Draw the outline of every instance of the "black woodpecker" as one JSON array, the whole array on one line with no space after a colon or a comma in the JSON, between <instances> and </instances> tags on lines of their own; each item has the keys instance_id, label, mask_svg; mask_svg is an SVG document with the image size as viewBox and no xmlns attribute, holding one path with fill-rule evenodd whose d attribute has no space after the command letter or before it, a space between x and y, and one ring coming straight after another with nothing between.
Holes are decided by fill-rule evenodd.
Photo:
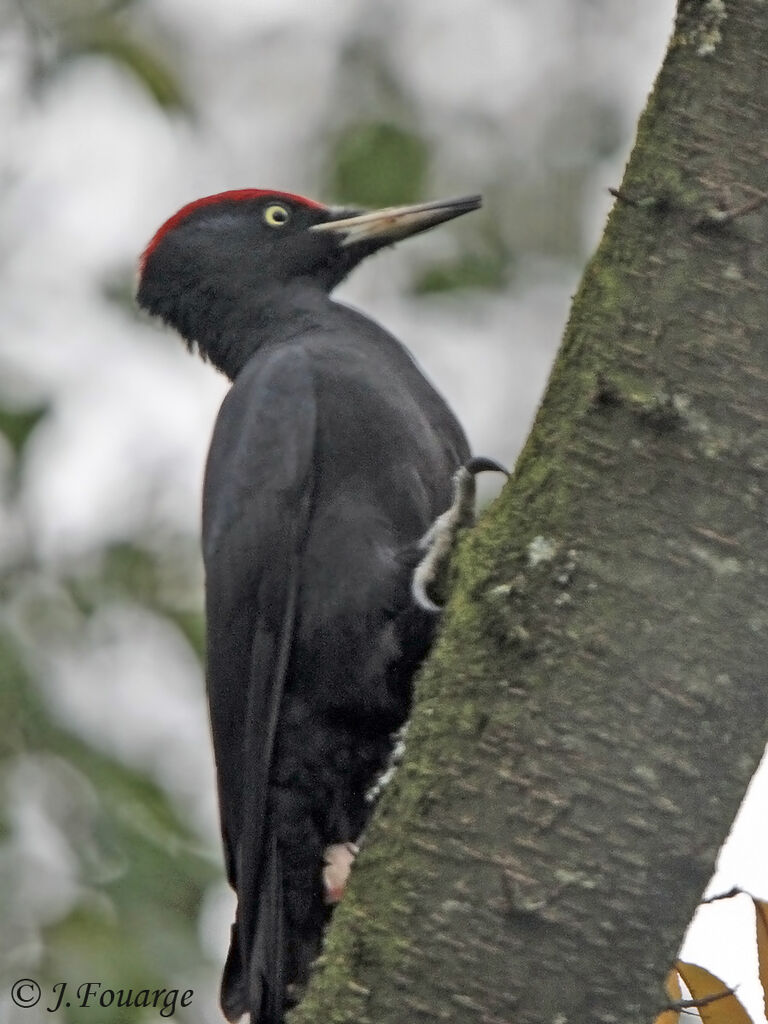
<instances>
[{"instance_id":1,"label":"black woodpecker","mask_svg":"<svg viewBox=\"0 0 768 1024\"><path fill-rule=\"evenodd\" d=\"M399 731L410 711L413 677L433 639L438 609L428 592L443 525L460 524L474 472L494 465L470 458L468 443L456 418L399 341L365 315L330 298L330 293L361 260L383 247L480 207L478 196L368 212L330 207L287 193L246 189L204 197L182 208L158 230L141 256L137 300L149 313L159 316L232 381L216 422L207 463L203 502L203 551L206 574L207 681L227 875L239 901L221 988L222 1009L230 1022L249 1012L252 1024L278 1024L303 989L333 905L338 900Z\"/></svg>"}]
</instances>

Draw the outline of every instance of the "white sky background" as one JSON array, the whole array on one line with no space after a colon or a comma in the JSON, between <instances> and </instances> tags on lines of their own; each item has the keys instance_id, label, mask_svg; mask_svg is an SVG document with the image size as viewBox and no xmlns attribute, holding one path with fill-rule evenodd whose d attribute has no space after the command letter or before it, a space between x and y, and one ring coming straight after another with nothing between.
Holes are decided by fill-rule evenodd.
<instances>
[{"instance_id":1,"label":"white sky background","mask_svg":"<svg viewBox=\"0 0 768 1024\"><path fill-rule=\"evenodd\" d=\"M319 195L324 137L350 112L365 112L368 97L345 95L337 66L343 45L364 26L378 38L435 149L431 197L485 191L487 207L511 237L533 237L530 253L507 290L414 300L403 293L415 267L460 251L472 232L470 217L377 256L340 289L339 296L372 314L406 342L457 411L476 451L512 463L535 410L584 260L598 240L610 202L606 187L619 184L637 118L658 69L672 25L674 1L544 0L535 4L502 0L390 0L372 5L343 0L149 0L143 6L175 41L199 115L194 123L167 117L127 73L99 58L72 63L52 87L31 100L25 89L25 48L13 31L0 38L0 168L6 189L0 204L0 389L23 398L53 396L54 413L33 441L25 485L25 514L40 551L52 561L128 535L146 520L196 532L202 468L213 419L226 387L224 380L189 354L174 336L130 317L100 293L103 279L131 264L161 221L189 199L228 188L258 185ZM170 633L133 615L109 614L96 618L80 656L63 657L49 668L49 690L61 715L133 764L150 765L157 778L189 807L204 834L216 833L207 727L198 672ZM582 191L581 256L569 259L535 244L536 227L510 221L516 178L535 178L536 160L546 158L553 123L565 141L558 157L565 181L578 181ZM738 900L702 912L683 951L736 985L757 1020L762 1016L754 955ZM766 789L765 772L724 852L712 892L739 885L768 898ZM623 151L597 164L587 143L603 128L578 114L595 96L617 112ZM216 891L207 916L218 956L223 954L231 904ZM13 543L13 524L0 524L0 559Z\"/></svg>"}]
</instances>

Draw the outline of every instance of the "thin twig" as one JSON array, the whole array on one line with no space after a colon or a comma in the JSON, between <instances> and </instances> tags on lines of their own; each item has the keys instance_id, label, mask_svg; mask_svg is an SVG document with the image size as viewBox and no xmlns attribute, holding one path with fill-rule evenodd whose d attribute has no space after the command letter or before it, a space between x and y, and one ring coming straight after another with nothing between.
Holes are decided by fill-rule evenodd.
<instances>
[{"instance_id":1,"label":"thin twig","mask_svg":"<svg viewBox=\"0 0 768 1024\"><path fill-rule=\"evenodd\" d=\"M696 999L682 999L671 1003L664 1007L664 1010L683 1012L690 1009L697 1009L711 1004L722 999L735 996L736 989L727 988L722 992L715 993Z\"/></svg>"},{"instance_id":2,"label":"thin twig","mask_svg":"<svg viewBox=\"0 0 768 1024\"><path fill-rule=\"evenodd\" d=\"M702 905L715 903L717 901L729 899L742 894L747 895L751 895L737 886L734 886L728 891L705 898L700 901Z\"/></svg>"},{"instance_id":3,"label":"thin twig","mask_svg":"<svg viewBox=\"0 0 768 1024\"><path fill-rule=\"evenodd\" d=\"M768 202L768 193L751 190L757 193L754 197L740 206L729 209L721 210L712 209L703 215L698 222L698 226L722 226L759 209Z\"/></svg>"},{"instance_id":4,"label":"thin twig","mask_svg":"<svg viewBox=\"0 0 768 1024\"><path fill-rule=\"evenodd\" d=\"M638 201L624 193L619 189L610 186L607 191L618 200L628 205L636 207L640 205Z\"/></svg>"}]
</instances>

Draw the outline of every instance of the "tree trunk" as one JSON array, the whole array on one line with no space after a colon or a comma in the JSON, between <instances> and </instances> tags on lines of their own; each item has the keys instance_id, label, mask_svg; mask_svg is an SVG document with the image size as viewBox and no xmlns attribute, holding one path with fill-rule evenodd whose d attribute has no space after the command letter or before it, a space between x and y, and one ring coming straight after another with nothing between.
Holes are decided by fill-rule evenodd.
<instances>
[{"instance_id":1,"label":"tree trunk","mask_svg":"<svg viewBox=\"0 0 768 1024\"><path fill-rule=\"evenodd\" d=\"M307 999L290 1018L292 1024L443 1021L497 1023L651 1020L665 1001L661 987L767 739L768 495L768 6L761 0L681 0L674 37L640 127L634 152L599 250L586 271L547 393L513 481L459 551L457 583L438 646L421 678L407 756L368 835Z\"/></svg>"}]
</instances>

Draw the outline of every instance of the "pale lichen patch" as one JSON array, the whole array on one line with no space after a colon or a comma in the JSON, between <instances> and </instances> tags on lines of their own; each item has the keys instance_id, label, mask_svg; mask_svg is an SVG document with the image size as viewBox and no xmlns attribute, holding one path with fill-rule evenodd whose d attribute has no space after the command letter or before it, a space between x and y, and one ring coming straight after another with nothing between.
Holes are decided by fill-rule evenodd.
<instances>
[{"instance_id":1,"label":"pale lichen patch","mask_svg":"<svg viewBox=\"0 0 768 1024\"><path fill-rule=\"evenodd\" d=\"M531 567L535 567L542 563L551 561L555 556L557 549L556 543L552 540L541 535L537 535L530 542L527 547L528 562Z\"/></svg>"},{"instance_id":2,"label":"pale lichen patch","mask_svg":"<svg viewBox=\"0 0 768 1024\"><path fill-rule=\"evenodd\" d=\"M691 430L702 435L706 435L710 433L712 428L706 417L694 409L690 397L682 394L676 393L671 398L671 402L675 411Z\"/></svg>"},{"instance_id":3,"label":"pale lichen patch","mask_svg":"<svg viewBox=\"0 0 768 1024\"><path fill-rule=\"evenodd\" d=\"M684 425L693 433L699 435L700 441L700 449L706 458L716 458L733 445L733 439L729 431L710 420L694 407L689 396L681 394L673 394L670 399L671 407Z\"/></svg>"},{"instance_id":4,"label":"pale lichen patch","mask_svg":"<svg viewBox=\"0 0 768 1024\"><path fill-rule=\"evenodd\" d=\"M649 786L656 786L658 783L658 776L655 770L651 767L647 765L636 765L634 769L634 774Z\"/></svg>"},{"instance_id":5,"label":"pale lichen patch","mask_svg":"<svg viewBox=\"0 0 768 1024\"><path fill-rule=\"evenodd\" d=\"M724 0L706 0L701 9L697 23L682 39L683 44L695 47L697 56L702 57L712 56L722 41L722 26L727 16L727 12Z\"/></svg>"},{"instance_id":6,"label":"pale lichen patch","mask_svg":"<svg viewBox=\"0 0 768 1024\"><path fill-rule=\"evenodd\" d=\"M692 555L706 565L717 575L722 576L731 576L741 572L742 568L738 560L732 557L722 557L707 549L696 545L692 545L691 550Z\"/></svg>"}]
</instances>

